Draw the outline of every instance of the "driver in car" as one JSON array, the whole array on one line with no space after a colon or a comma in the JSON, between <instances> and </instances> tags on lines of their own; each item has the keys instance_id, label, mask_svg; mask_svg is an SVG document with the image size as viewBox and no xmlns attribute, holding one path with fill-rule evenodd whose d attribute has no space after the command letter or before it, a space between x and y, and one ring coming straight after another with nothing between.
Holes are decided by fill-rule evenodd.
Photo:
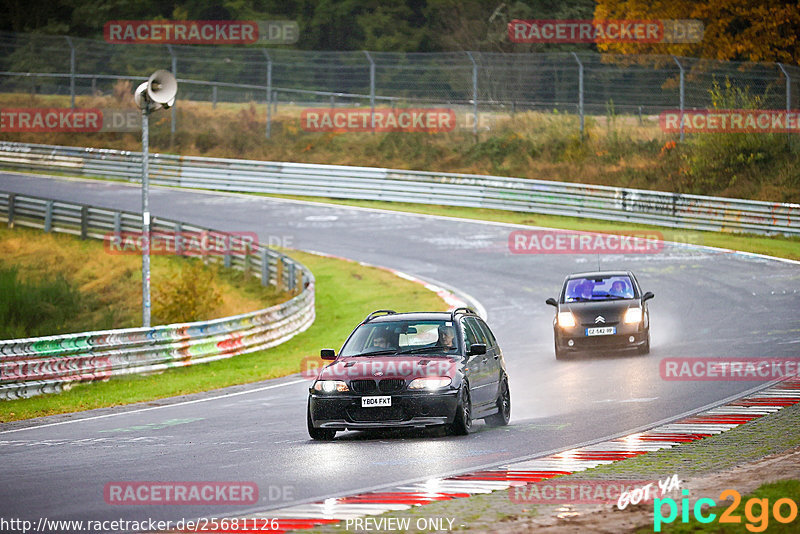
<instances>
[{"instance_id":1,"label":"driver in car","mask_svg":"<svg viewBox=\"0 0 800 534\"><path fill-rule=\"evenodd\" d=\"M582 299L588 300L592 300L593 294L594 286L592 282L586 280L581 284L578 297Z\"/></svg>"},{"instance_id":2,"label":"driver in car","mask_svg":"<svg viewBox=\"0 0 800 534\"><path fill-rule=\"evenodd\" d=\"M455 334L454 328L451 326L440 326L438 329L438 340L436 345L444 348L448 350L455 348L454 340Z\"/></svg>"}]
</instances>

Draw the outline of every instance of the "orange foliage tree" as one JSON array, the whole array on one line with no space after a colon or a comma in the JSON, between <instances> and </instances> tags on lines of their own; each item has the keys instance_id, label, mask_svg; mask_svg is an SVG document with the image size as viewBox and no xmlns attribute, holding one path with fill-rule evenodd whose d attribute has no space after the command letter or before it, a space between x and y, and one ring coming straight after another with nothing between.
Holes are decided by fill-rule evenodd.
<instances>
[{"instance_id":1,"label":"orange foliage tree","mask_svg":"<svg viewBox=\"0 0 800 534\"><path fill-rule=\"evenodd\" d=\"M670 54L725 60L782 62L795 65L800 64L800 2L795 0L597 0L594 16L595 20L628 19L648 20L657 19L698 19L705 25L703 40L698 43L608 43L598 44L598 50L628 54L643 53Z\"/></svg>"}]
</instances>

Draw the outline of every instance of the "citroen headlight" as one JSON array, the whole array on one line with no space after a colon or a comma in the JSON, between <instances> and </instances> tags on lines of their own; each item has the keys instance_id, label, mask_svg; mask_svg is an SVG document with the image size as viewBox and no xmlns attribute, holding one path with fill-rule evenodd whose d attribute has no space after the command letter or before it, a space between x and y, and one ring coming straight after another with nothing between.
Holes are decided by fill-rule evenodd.
<instances>
[{"instance_id":1,"label":"citroen headlight","mask_svg":"<svg viewBox=\"0 0 800 534\"><path fill-rule=\"evenodd\" d=\"M575 318L572 312L567 311L565 312L559 312L557 317L558 325L563 328L573 328L576 324Z\"/></svg>"},{"instance_id":2,"label":"citroen headlight","mask_svg":"<svg viewBox=\"0 0 800 534\"><path fill-rule=\"evenodd\" d=\"M641 322L642 318L642 308L629 308L626 312L624 318L624 323L629 324L635 324Z\"/></svg>"},{"instance_id":3,"label":"citroen headlight","mask_svg":"<svg viewBox=\"0 0 800 534\"><path fill-rule=\"evenodd\" d=\"M409 384L408 389L415 390L434 390L443 388L449 386L451 383L451 378L447 377L424 377L415 379Z\"/></svg>"},{"instance_id":4,"label":"citroen headlight","mask_svg":"<svg viewBox=\"0 0 800 534\"><path fill-rule=\"evenodd\" d=\"M320 392L328 393L341 392L348 392L349 390L348 386L344 381L332 380L318 380L314 385L313 390Z\"/></svg>"}]
</instances>

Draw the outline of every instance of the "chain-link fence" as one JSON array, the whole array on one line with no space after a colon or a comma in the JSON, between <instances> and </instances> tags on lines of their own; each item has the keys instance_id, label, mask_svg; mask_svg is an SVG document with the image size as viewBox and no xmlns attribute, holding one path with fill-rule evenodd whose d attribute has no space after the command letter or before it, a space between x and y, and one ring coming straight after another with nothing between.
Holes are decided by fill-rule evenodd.
<instances>
[{"instance_id":1,"label":"chain-link fence","mask_svg":"<svg viewBox=\"0 0 800 534\"><path fill-rule=\"evenodd\" d=\"M797 109L800 92L800 67L769 63L730 62L660 55L619 55L588 53L521 53L451 52L445 53L327 52L255 47L119 44L70 37L0 32L0 92L71 95L73 105L75 95L110 94L119 79L139 81L157 69L170 69L180 81L179 99L218 102L245 102L268 103L266 135L270 132L271 114L279 103L290 102L301 105L434 105L467 106L475 115L474 125L477 129L479 111L554 110L581 115L603 115L608 113L655 114L672 109L705 109L713 107L711 90L715 81L746 92L751 97L758 97L761 109ZM177 119L173 107L172 128L174 133Z\"/></svg>"}]
</instances>

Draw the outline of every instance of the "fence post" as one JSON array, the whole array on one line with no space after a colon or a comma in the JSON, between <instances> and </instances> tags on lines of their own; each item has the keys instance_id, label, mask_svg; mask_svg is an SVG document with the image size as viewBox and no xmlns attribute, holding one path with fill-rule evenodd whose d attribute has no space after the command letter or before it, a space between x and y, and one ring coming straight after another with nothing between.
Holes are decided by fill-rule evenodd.
<instances>
[{"instance_id":1,"label":"fence post","mask_svg":"<svg viewBox=\"0 0 800 534\"><path fill-rule=\"evenodd\" d=\"M585 122L584 109L584 66L576 53L572 51L572 54L577 63L579 68L578 73L578 88L579 96L578 107L580 123L580 135L582 140L584 137Z\"/></svg>"},{"instance_id":2,"label":"fence post","mask_svg":"<svg viewBox=\"0 0 800 534\"><path fill-rule=\"evenodd\" d=\"M370 88L371 124L372 133L375 134L375 68L375 64L371 57L370 53L364 49L364 52L370 64Z\"/></svg>"},{"instance_id":3,"label":"fence post","mask_svg":"<svg viewBox=\"0 0 800 534\"><path fill-rule=\"evenodd\" d=\"M218 89L216 85L215 85L213 86L212 87L212 109L216 109L218 94Z\"/></svg>"},{"instance_id":4,"label":"fence post","mask_svg":"<svg viewBox=\"0 0 800 534\"><path fill-rule=\"evenodd\" d=\"M75 107L75 90L76 60L75 49L73 45L72 40L69 36L64 36L70 48L70 105L73 110Z\"/></svg>"},{"instance_id":5,"label":"fence post","mask_svg":"<svg viewBox=\"0 0 800 534\"><path fill-rule=\"evenodd\" d=\"M471 52L466 50L466 52L473 66L472 78L473 92L472 98L473 102L473 134L477 142L478 136L478 67Z\"/></svg>"},{"instance_id":6,"label":"fence post","mask_svg":"<svg viewBox=\"0 0 800 534\"><path fill-rule=\"evenodd\" d=\"M51 232L52 228L52 221L53 213L54 201L48 200L46 204L45 218L44 227L44 232L47 233Z\"/></svg>"},{"instance_id":7,"label":"fence post","mask_svg":"<svg viewBox=\"0 0 800 534\"><path fill-rule=\"evenodd\" d=\"M789 114L791 109L791 78L788 72L782 63L777 63L778 66L783 73L786 79L786 110L787 114L786 119L788 125ZM791 140L792 136L791 132L787 132L787 140L791 147Z\"/></svg>"},{"instance_id":8,"label":"fence post","mask_svg":"<svg viewBox=\"0 0 800 534\"><path fill-rule=\"evenodd\" d=\"M176 124L177 120L176 113L176 108L177 100L171 107L171 126L170 124L171 144L175 143L174 142L174 137L176 129ZM178 74L177 71L177 57L174 55L171 43L166 45L171 58L171 67L173 76L177 79Z\"/></svg>"},{"instance_id":9,"label":"fence post","mask_svg":"<svg viewBox=\"0 0 800 534\"><path fill-rule=\"evenodd\" d=\"M683 65L680 62L677 57L673 55L673 59L678 66L680 70L680 86L679 90L680 104L680 141L683 142L685 137L684 128L684 116L685 94L685 74Z\"/></svg>"},{"instance_id":10,"label":"fence post","mask_svg":"<svg viewBox=\"0 0 800 534\"><path fill-rule=\"evenodd\" d=\"M272 60L267 50L262 50L267 60L267 121L265 134L267 139L271 137L271 116L272 112L271 109L272 87Z\"/></svg>"}]
</instances>

